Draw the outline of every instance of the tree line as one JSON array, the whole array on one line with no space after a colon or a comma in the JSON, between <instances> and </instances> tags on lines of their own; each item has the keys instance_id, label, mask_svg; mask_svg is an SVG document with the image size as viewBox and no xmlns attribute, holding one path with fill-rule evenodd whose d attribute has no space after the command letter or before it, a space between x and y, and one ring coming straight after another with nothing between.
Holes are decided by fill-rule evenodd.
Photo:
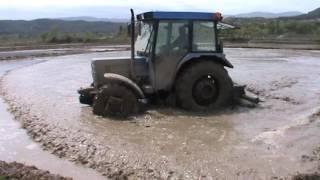
<instances>
[{"instance_id":1,"label":"tree line","mask_svg":"<svg viewBox=\"0 0 320 180\"><path fill-rule=\"evenodd\" d=\"M222 38L229 40L241 40L264 39L282 39L293 40L297 39L314 40L320 40L320 21L314 20L306 20L302 21L294 20L281 20L277 19L273 20L234 20L230 19L232 20L228 20L229 23L238 25L241 29L236 29L222 30L221 33Z\"/></svg>"}]
</instances>

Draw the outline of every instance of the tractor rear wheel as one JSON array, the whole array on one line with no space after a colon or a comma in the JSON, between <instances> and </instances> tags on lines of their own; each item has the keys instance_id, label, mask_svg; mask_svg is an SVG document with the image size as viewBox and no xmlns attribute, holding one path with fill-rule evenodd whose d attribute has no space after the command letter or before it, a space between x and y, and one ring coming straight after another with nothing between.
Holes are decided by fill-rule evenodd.
<instances>
[{"instance_id":1,"label":"tractor rear wheel","mask_svg":"<svg viewBox=\"0 0 320 180\"><path fill-rule=\"evenodd\" d=\"M134 92L128 88L120 84L109 84L107 85L102 87L99 92L96 96L93 103L93 112L94 114L106 117L108 116L118 118L127 118L127 117L135 114L138 113L139 107L138 99Z\"/></svg>"},{"instance_id":2,"label":"tractor rear wheel","mask_svg":"<svg viewBox=\"0 0 320 180\"><path fill-rule=\"evenodd\" d=\"M233 83L227 72L222 65L214 62L206 61L201 61L187 67L180 73L177 79L175 88L179 105L183 108L187 110L198 111L206 111L218 109L223 107L231 103L233 95Z\"/></svg>"}]
</instances>

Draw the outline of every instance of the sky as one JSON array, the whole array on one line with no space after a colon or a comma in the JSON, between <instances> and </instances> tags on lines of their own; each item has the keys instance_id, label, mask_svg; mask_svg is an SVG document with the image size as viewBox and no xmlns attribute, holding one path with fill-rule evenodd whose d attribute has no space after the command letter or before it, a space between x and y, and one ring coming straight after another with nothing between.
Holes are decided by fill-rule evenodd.
<instances>
[{"instance_id":1,"label":"sky","mask_svg":"<svg viewBox=\"0 0 320 180\"><path fill-rule=\"evenodd\" d=\"M69 17L80 16L90 16L102 18L129 18L129 9L134 8L137 12L161 10L164 11L193 11L214 12L218 11L230 15L257 11L270 12L278 12L293 11L308 12L317 8L320 7L320 0L240 0L152 0L74 0L0 0L0 19L24 19L49 18Z\"/></svg>"}]
</instances>

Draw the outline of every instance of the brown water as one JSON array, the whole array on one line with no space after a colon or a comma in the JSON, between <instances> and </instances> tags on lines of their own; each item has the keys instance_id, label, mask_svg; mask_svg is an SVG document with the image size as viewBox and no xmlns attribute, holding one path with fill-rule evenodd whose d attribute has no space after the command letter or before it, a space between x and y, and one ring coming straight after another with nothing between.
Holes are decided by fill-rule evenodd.
<instances>
[{"instance_id":1,"label":"brown water","mask_svg":"<svg viewBox=\"0 0 320 180\"><path fill-rule=\"evenodd\" d=\"M164 171L171 170L187 178L208 177L220 177L269 178L275 176L285 176L296 173L316 169L316 162L302 162L301 157L312 152L315 148L320 146L320 126L319 117L315 115L320 111L320 51L280 50L244 49L226 49L226 55L236 68L228 70L234 81L240 84L247 84L251 91L257 93L265 102L259 107L254 109L239 107L216 114L201 116L169 108L156 108L130 121L117 121L94 116L91 112L91 108L78 103L78 95L75 91L81 86L85 86L91 84L90 59L94 57L117 56L129 55L129 52L98 53L47 58L49 61L14 71L5 77L4 84L9 97L14 101L21 102L31 110L31 114L41 118L45 123L84 134L92 139L97 146L93 157L86 157L94 164L103 161L110 162L113 157L125 157L125 159L117 158L115 164L124 161L126 166L134 166L139 169L149 163L148 167L159 169ZM69 139L64 137L60 142L71 143ZM68 135L68 130L60 133ZM103 152L105 148L109 148L108 152ZM99 158L96 152L101 152Z\"/></svg>"}]
</instances>

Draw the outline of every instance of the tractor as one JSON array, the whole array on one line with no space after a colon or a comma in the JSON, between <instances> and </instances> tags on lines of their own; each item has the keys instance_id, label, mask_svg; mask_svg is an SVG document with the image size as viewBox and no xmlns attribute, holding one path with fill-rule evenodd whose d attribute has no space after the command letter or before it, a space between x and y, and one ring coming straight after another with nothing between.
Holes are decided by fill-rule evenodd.
<instances>
[{"instance_id":1,"label":"tractor","mask_svg":"<svg viewBox=\"0 0 320 180\"><path fill-rule=\"evenodd\" d=\"M78 89L80 103L92 106L94 114L102 116L120 117L123 118L134 115L145 109L146 105L152 102L156 99L174 98L177 105L185 110L201 112L220 109L229 105L241 97L254 102L259 101L255 98L248 97L245 93L245 86L238 86L234 84L226 69L234 66L227 60L223 51L223 47L222 43L219 39L219 27L223 25L222 21L222 17L220 13L187 12L146 12L136 16L131 8L131 22L128 26L128 31L131 37L131 57L118 57L93 59L91 63L93 82L90 87Z\"/></svg>"}]
</instances>

